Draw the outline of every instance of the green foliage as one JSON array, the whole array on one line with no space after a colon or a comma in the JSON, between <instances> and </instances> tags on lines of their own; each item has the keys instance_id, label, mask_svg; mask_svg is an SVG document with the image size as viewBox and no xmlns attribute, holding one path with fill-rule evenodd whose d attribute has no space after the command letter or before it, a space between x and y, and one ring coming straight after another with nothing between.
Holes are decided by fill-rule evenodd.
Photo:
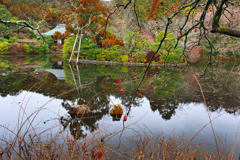
<instances>
[{"instance_id":1,"label":"green foliage","mask_svg":"<svg viewBox=\"0 0 240 160\"><path fill-rule=\"evenodd\" d=\"M49 8L51 12L52 11L56 14L58 15L61 11L61 10L54 8Z\"/></svg>"},{"instance_id":2,"label":"green foliage","mask_svg":"<svg viewBox=\"0 0 240 160\"><path fill-rule=\"evenodd\" d=\"M7 42L0 42L0 54L6 54L7 53L9 48L10 48L11 44Z\"/></svg>"},{"instance_id":3,"label":"green foliage","mask_svg":"<svg viewBox=\"0 0 240 160\"><path fill-rule=\"evenodd\" d=\"M43 35L44 38L47 45L48 45L48 48L52 48L50 47L55 46L53 38L49 35ZM44 43L43 39L41 36L39 40L39 41L41 44Z\"/></svg>"},{"instance_id":4,"label":"green foliage","mask_svg":"<svg viewBox=\"0 0 240 160\"><path fill-rule=\"evenodd\" d=\"M150 47L150 43L141 36L139 32L135 31L131 31L127 32L127 33L125 37L125 48L129 50L129 51L131 50L133 52L140 52L145 51Z\"/></svg>"},{"instance_id":5,"label":"green foliage","mask_svg":"<svg viewBox=\"0 0 240 160\"><path fill-rule=\"evenodd\" d=\"M138 1L138 2L136 6L137 11L139 20L146 22L147 21L148 11L149 9L150 11L151 5L151 4L149 0L142 0Z\"/></svg>"},{"instance_id":6,"label":"green foliage","mask_svg":"<svg viewBox=\"0 0 240 160\"><path fill-rule=\"evenodd\" d=\"M0 19L2 20L6 20L4 21L9 20L11 19L11 14L7 9L5 6L0 4Z\"/></svg>"},{"instance_id":7,"label":"green foliage","mask_svg":"<svg viewBox=\"0 0 240 160\"><path fill-rule=\"evenodd\" d=\"M132 57L134 62L146 62L145 56L146 58L146 53L144 52L138 52L132 55L134 56Z\"/></svg>"},{"instance_id":8,"label":"green foliage","mask_svg":"<svg viewBox=\"0 0 240 160\"><path fill-rule=\"evenodd\" d=\"M33 30L29 29L28 30L30 34L29 38L36 39L37 37L34 32Z\"/></svg>"},{"instance_id":9,"label":"green foliage","mask_svg":"<svg viewBox=\"0 0 240 160\"><path fill-rule=\"evenodd\" d=\"M108 50L104 50L105 53L104 54L106 55L106 59L111 60L109 61L120 62L123 60L124 55L126 55L127 55L127 52L122 49L122 46L116 45L114 46ZM126 62L127 61L126 57L127 58L126 56L125 57L124 61Z\"/></svg>"},{"instance_id":10,"label":"green foliage","mask_svg":"<svg viewBox=\"0 0 240 160\"><path fill-rule=\"evenodd\" d=\"M3 20L7 21L11 19L11 14L4 5L0 5L0 19ZM9 37L9 36L12 32L12 31L11 27L7 26L3 24L0 24L0 36L5 37Z\"/></svg>"},{"instance_id":11,"label":"green foliage","mask_svg":"<svg viewBox=\"0 0 240 160\"><path fill-rule=\"evenodd\" d=\"M90 39L85 36L82 37L80 52L81 55L85 57L80 57L83 58L92 59L96 59L96 55L100 53L101 53L102 49L98 48L96 48L96 46ZM73 52L72 51L73 46L75 41L75 36L71 36L73 37L67 37L63 46L63 58L66 59L69 57L69 53ZM78 51L79 41L80 40L77 40L75 48L75 51Z\"/></svg>"},{"instance_id":12,"label":"green foliage","mask_svg":"<svg viewBox=\"0 0 240 160\"><path fill-rule=\"evenodd\" d=\"M12 68L10 67L12 66L10 61L8 60L7 56L1 56L0 61L0 71L3 71L8 68Z\"/></svg>"},{"instance_id":13,"label":"green foliage","mask_svg":"<svg viewBox=\"0 0 240 160\"><path fill-rule=\"evenodd\" d=\"M49 49L47 44L42 44L30 45L24 44L24 48L25 52L29 54L29 53L33 53L38 54L46 53L50 50Z\"/></svg>"},{"instance_id":14,"label":"green foliage","mask_svg":"<svg viewBox=\"0 0 240 160\"><path fill-rule=\"evenodd\" d=\"M24 49L26 53L31 53L32 51L32 50L29 45L25 44L24 45Z\"/></svg>"},{"instance_id":15,"label":"green foliage","mask_svg":"<svg viewBox=\"0 0 240 160\"><path fill-rule=\"evenodd\" d=\"M125 55L122 55L121 58L122 58L122 62L128 62L129 56Z\"/></svg>"},{"instance_id":16,"label":"green foliage","mask_svg":"<svg viewBox=\"0 0 240 160\"><path fill-rule=\"evenodd\" d=\"M179 89L179 84L181 84L182 80L182 78L180 77L178 72L173 72L175 73L171 74L171 70L169 69L168 69L165 75L161 78L154 80L152 85L155 87L154 90L155 94L160 98L167 97L171 96L174 92L175 91Z\"/></svg>"},{"instance_id":17,"label":"green foliage","mask_svg":"<svg viewBox=\"0 0 240 160\"><path fill-rule=\"evenodd\" d=\"M177 41L173 33L168 33L166 39L165 37L165 41L162 44L161 48L157 54L158 55L159 55L161 60L165 63L175 63L179 61L179 58L181 63L183 57L180 55L182 55L183 49L178 46L175 48L173 48L175 45ZM159 43L160 41L163 37L165 33L164 31L161 31L157 36L155 40L156 44L155 42L153 46L152 45L152 50L157 50L158 47L160 43ZM181 57L181 60L180 58Z\"/></svg>"},{"instance_id":18,"label":"green foliage","mask_svg":"<svg viewBox=\"0 0 240 160\"><path fill-rule=\"evenodd\" d=\"M97 60L104 61L106 60L106 57L105 58L104 55L107 56L105 55L105 51L102 51L100 54L96 55Z\"/></svg>"},{"instance_id":19,"label":"green foliage","mask_svg":"<svg viewBox=\"0 0 240 160\"><path fill-rule=\"evenodd\" d=\"M102 53L100 52L104 49L100 48L97 48L97 47L90 39L85 36L83 36L82 40L80 53L86 57L86 59L94 60L96 59L96 55Z\"/></svg>"},{"instance_id":20,"label":"green foliage","mask_svg":"<svg viewBox=\"0 0 240 160\"><path fill-rule=\"evenodd\" d=\"M36 56L26 56L25 63L26 64L37 64L43 66L44 66L49 63L49 57L45 56L38 55Z\"/></svg>"},{"instance_id":21,"label":"green foliage","mask_svg":"<svg viewBox=\"0 0 240 160\"><path fill-rule=\"evenodd\" d=\"M0 38L0 42L6 42L11 43L12 41L8 39L1 37Z\"/></svg>"},{"instance_id":22,"label":"green foliage","mask_svg":"<svg viewBox=\"0 0 240 160\"><path fill-rule=\"evenodd\" d=\"M36 54L47 53L49 50L48 45L46 44L39 44L35 45L33 50L35 54L36 52Z\"/></svg>"},{"instance_id":23,"label":"green foliage","mask_svg":"<svg viewBox=\"0 0 240 160\"><path fill-rule=\"evenodd\" d=\"M87 57L87 58L91 60L95 60L97 57L96 56L100 54L103 50L103 48L93 48L90 50L91 49L85 50L83 51L83 55L84 53Z\"/></svg>"},{"instance_id":24,"label":"green foliage","mask_svg":"<svg viewBox=\"0 0 240 160\"><path fill-rule=\"evenodd\" d=\"M75 37L73 36L71 37L69 37L65 38L64 42L65 42L63 46L63 58L65 59L69 58L69 56L68 52L71 52L72 50L75 39Z\"/></svg>"},{"instance_id":25,"label":"green foliage","mask_svg":"<svg viewBox=\"0 0 240 160\"><path fill-rule=\"evenodd\" d=\"M14 36L10 36L10 41L14 43L15 42L19 39L18 38L15 34Z\"/></svg>"}]
</instances>

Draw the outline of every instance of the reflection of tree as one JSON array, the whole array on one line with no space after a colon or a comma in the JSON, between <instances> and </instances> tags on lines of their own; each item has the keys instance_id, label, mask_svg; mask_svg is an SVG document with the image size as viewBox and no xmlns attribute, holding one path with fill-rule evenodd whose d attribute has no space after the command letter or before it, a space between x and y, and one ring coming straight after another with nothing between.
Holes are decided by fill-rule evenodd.
<instances>
[{"instance_id":1,"label":"reflection of tree","mask_svg":"<svg viewBox=\"0 0 240 160\"><path fill-rule=\"evenodd\" d=\"M69 116L66 118L61 117L60 121L63 126L64 130L69 126L70 131L72 135L75 139L79 139L83 138L87 136L87 134L83 134L84 130L88 130L88 131L92 132L98 128L98 123L95 123L99 120L102 119L103 115L104 115L108 114L109 110L108 106L104 108L98 109L94 109L93 108L92 113L82 115L82 114L77 115L73 114ZM62 103L63 107L67 109L68 110L70 110L71 106L67 103Z\"/></svg>"},{"instance_id":2,"label":"reflection of tree","mask_svg":"<svg viewBox=\"0 0 240 160\"><path fill-rule=\"evenodd\" d=\"M198 77L202 87L206 101L207 105L212 112L217 111L224 108L228 113L233 114L239 114L239 110L240 102L240 95L239 91L240 89L239 76L236 71L239 64L232 64L229 68L229 63L225 63L217 65L214 65L210 72L206 75L204 81L204 77ZM193 74L199 73L196 67L192 67L188 69L188 75L184 76L184 80L182 84L185 87L178 91L182 95L186 95L181 98L182 100L190 99L187 101L194 102L202 102L203 100L199 87L194 79Z\"/></svg>"},{"instance_id":3,"label":"reflection of tree","mask_svg":"<svg viewBox=\"0 0 240 160\"><path fill-rule=\"evenodd\" d=\"M154 111L158 110L159 114L161 114L163 119L168 120L172 119L171 118L175 113L175 109L177 109L178 101L177 103L174 97L174 96L160 98L155 94L150 92L150 94L146 97L149 99L150 103L151 110Z\"/></svg>"}]
</instances>

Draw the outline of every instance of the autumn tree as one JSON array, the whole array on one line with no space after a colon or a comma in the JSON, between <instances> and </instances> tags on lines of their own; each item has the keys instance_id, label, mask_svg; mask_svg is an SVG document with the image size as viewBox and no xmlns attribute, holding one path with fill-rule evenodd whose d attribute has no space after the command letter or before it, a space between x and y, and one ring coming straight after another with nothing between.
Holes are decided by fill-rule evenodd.
<instances>
[{"instance_id":1,"label":"autumn tree","mask_svg":"<svg viewBox=\"0 0 240 160\"><path fill-rule=\"evenodd\" d=\"M29 20L29 19L36 22L43 19L45 14L46 8L46 6L38 4L38 6L34 5L36 4L28 3L30 4L17 4L13 6L10 7L9 10L12 15L19 18L21 20Z\"/></svg>"},{"instance_id":2,"label":"autumn tree","mask_svg":"<svg viewBox=\"0 0 240 160\"><path fill-rule=\"evenodd\" d=\"M95 43L102 47L109 47L113 45L118 43L119 40L113 35L109 32L105 32L106 18L108 15L108 11L107 9L100 0L61 0L62 5L67 5L68 9L65 13L62 14L63 21L66 25L66 29L65 36L69 36L72 34L76 35L76 42L79 35L82 39L82 34L89 36ZM80 50L80 46L78 50L78 56L80 51ZM108 22L107 20L108 24L110 24L109 20ZM73 51L75 47L75 45L74 44ZM81 41L80 39L80 43L81 45ZM57 35L60 36L62 35Z\"/></svg>"},{"instance_id":3,"label":"autumn tree","mask_svg":"<svg viewBox=\"0 0 240 160\"><path fill-rule=\"evenodd\" d=\"M62 18L61 16L63 12L63 11L55 8L51 8L55 6L52 6L50 9L49 7L45 12L45 21L47 22L47 26L51 28L54 28L55 27L62 22Z\"/></svg>"}]
</instances>

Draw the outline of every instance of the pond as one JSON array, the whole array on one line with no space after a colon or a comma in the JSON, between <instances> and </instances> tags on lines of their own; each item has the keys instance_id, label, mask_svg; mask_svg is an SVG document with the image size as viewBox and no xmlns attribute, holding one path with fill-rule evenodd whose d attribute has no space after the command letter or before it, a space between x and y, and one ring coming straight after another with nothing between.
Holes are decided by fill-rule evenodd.
<instances>
[{"instance_id":1,"label":"pond","mask_svg":"<svg viewBox=\"0 0 240 160\"><path fill-rule=\"evenodd\" d=\"M206 61L199 62L194 65L189 65L185 67L160 67L150 67L138 91L136 91L143 77L146 67L123 66L113 65L75 64L70 65L59 57L37 57L15 57L6 56L1 57L0 76L1 85L0 90L1 114L0 118L1 124L0 131L5 139L13 136L3 126L12 131L16 132L21 125L32 126L34 132L43 133L42 140L47 139L49 134L60 134L63 132L68 132L76 139L80 140L90 135L101 131L101 135L112 133L116 133L115 137L109 143L113 145L126 145L133 148L133 143L127 139L135 138L139 132L150 136L154 133L160 133L166 137L183 135L190 139L196 135L191 143L206 144L206 149L216 149L216 146L212 128L213 127L219 146L224 142L224 146L231 150L236 138L236 134L238 135L235 148L240 148L240 144L238 128L240 121L240 72L238 69L240 62L235 62L231 61L225 62L220 61L212 66L208 67L205 76L202 75L206 66ZM71 107L78 104L87 104L92 112L81 116L81 122L68 114ZM114 104L120 104L123 109L123 114L116 116L110 116L110 110ZM213 119L211 128L209 116ZM123 116L127 116L127 120L123 121ZM119 136L125 138L125 140L120 140ZM22 131L23 134L27 127L26 126ZM204 96L208 109L206 106L203 97ZM119 92L121 88L124 92ZM143 96L138 96L140 92Z\"/></svg>"}]
</instances>

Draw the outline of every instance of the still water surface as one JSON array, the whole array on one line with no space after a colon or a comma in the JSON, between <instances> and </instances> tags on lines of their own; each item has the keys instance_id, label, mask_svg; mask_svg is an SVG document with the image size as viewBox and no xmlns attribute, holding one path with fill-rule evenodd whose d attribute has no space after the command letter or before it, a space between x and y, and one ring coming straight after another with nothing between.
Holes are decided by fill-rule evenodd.
<instances>
[{"instance_id":1,"label":"still water surface","mask_svg":"<svg viewBox=\"0 0 240 160\"><path fill-rule=\"evenodd\" d=\"M231 146L234 142L240 120L240 94L239 92L240 86L239 82L240 76L237 70L238 64L231 63L217 64L213 67L215 72L208 72L203 82L203 76L200 76L204 67L200 64L183 68L176 68L173 73L171 68L151 68L138 91L136 89L143 75L144 67L116 66L111 66L83 64L69 66L67 63L62 63L60 58L48 58L33 60L22 58L21 64L1 65L0 110L1 114L0 118L1 124L6 126L10 129L16 131L18 122L25 121L27 116L22 119L18 117L20 108L26 108L26 114L22 110L20 115L30 115L35 111L42 108L36 116L33 125L38 133L42 132L51 127L55 127L43 135L52 134L59 134L59 127L66 128L64 132L70 127L73 136L77 131L79 135L75 138L81 139L93 132L104 129L109 133L122 130L126 126L131 125L123 130L122 137L133 136L138 131L149 133L149 132L162 133L165 135L180 135L185 134L190 138L194 136L203 126L209 122L208 113L204 103L200 89L193 75L195 75L201 83L211 119L220 116L212 122L215 131L219 138L225 140L226 144ZM77 104L87 104L93 113L85 115L80 129L76 131L77 122L71 121L72 117L67 113L71 107ZM194 143L207 143L211 149L215 148L212 130L209 124L194 139ZM123 108L123 115L118 119L114 119L110 114L110 109L115 104L121 104ZM0 132L7 138L11 135L1 127ZM10 57L5 57L5 63L8 59L9 64L13 61ZM236 147L240 148L239 132ZM110 143L119 144L119 139L117 138ZM128 120L123 123L123 116L127 116ZM141 97L137 96L140 92L143 96ZM123 88L123 93L118 91Z\"/></svg>"}]
</instances>

